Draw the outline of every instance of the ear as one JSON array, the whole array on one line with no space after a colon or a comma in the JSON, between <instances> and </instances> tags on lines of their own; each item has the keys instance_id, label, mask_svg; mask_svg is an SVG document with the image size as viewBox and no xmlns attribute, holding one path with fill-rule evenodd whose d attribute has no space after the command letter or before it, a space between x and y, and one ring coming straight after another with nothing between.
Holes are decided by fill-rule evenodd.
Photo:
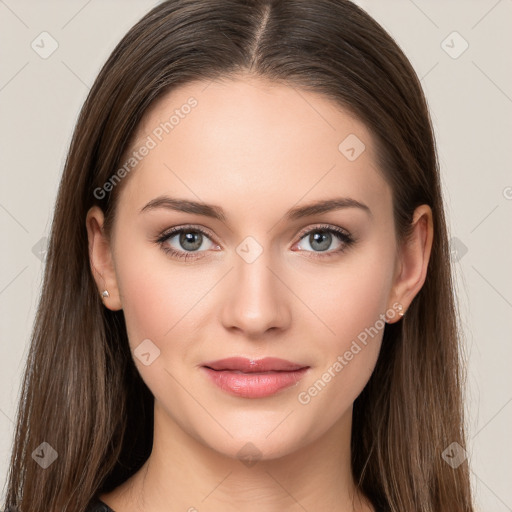
<instances>
[{"instance_id":1,"label":"ear","mask_svg":"<svg viewBox=\"0 0 512 512\"><path fill-rule=\"evenodd\" d=\"M391 296L392 302L397 302L402 304L404 315L412 301L424 284L426 277L428 264L431 252L433 237L433 221L431 208L427 205L422 205L417 207L414 213L412 223L412 232L409 238L405 240L399 250L399 258ZM397 317L394 321L401 319L396 315ZM393 323L392 320L387 323Z\"/></svg>"},{"instance_id":2,"label":"ear","mask_svg":"<svg viewBox=\"0 0 512 512\"><path fill-rule=\"evenodd\" d=\"M109 309L114 311L122 309L122 308L110 243L104 233L103 227L104 223L104 215L102 210L97 205L89 209L86 218L86 225L88 236L89 257L91 265L91 270L98 288L100 297L104 290L108 290L109 296L102 299L105 306Z\"/></svg>"}]
</instances>

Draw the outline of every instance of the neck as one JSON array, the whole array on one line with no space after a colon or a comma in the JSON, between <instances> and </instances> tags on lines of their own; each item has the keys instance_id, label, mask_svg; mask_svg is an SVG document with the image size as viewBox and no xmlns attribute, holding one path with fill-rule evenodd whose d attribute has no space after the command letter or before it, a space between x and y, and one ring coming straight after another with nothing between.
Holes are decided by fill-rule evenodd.
<instances>
[{"instance_id":1,"label":"neck","mask_svg":"<svg viewBox=\"0 0 512 512\"><path fill-rule=\"evenodd\" d=\"M357 491L352 477L350 459L350 445L352 413L351 409L327 432L319 438L284 456L268 460L260 458L256 446L247 443L242 451L246 456L239 458L231 458L214 450L182 429L155 401L155 421L152 453L141 469L119 488L100 498L117 512L130 512L134 510L146 512L163 512L176 511L201 512L206 509L211 512L249 512L293 510L328 510L342 512L369 512L373 510Z\"/></svg>"}]
</instances>

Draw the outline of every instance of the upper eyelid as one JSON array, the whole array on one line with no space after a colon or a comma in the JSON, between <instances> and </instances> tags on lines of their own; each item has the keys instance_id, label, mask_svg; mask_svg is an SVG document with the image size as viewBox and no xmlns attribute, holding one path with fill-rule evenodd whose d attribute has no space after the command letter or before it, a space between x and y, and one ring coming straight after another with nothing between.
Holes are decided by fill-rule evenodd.
<instances>
[{"instance_id":1,"label":"upper eyelid","mask_svg":"<svg viewBox=\"0 0 512 512\"><path fill-rule=\"evenodd\" d=\"M211 238L215 238L210 233L208 229L198 225L186 225L182 226L177 226L163 231L158 237L158 239L166 239L171 237L181 232L188 231L197 231L202 233Z\"/></svg>"},{"instance_id":2,"label":"upper eyelid","mask_svg":"<svg viewBox=\"0 0 512 512\"><path fill-rule=\"evenodd\" d=\"M342 226L337 226L326 224L319 224L312 227L308 227L301 230L297 236L301 239L308 234L313 231L319 231L324 230L332 232L336 234L340 234L339 231L340 231L348 237L352 236L350 232L345 228L340 227Z\"/></svg>"}]
</instances>

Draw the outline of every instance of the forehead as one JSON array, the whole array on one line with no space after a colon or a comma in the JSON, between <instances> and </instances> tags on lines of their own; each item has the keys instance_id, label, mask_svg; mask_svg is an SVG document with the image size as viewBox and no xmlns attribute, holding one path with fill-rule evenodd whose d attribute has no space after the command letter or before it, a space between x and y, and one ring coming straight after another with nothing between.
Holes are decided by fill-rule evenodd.
<instances>
[{"instance_id":1,"label":"forehead","mask_svg":"<svg viewBox=\"0 0 512 512\"><path fill-rule=\"evenodd\" d=\"M266 208L269 203L293 205L302 200L306 202L332 195L344 195L368 202L390 200L390 190L377 167L373 138L366 126L327 97L288 85L278 84L258 78L240 78L210 82L193 82L175 89L160 99L147 111L136 132L134 141L125 155L125 161L138 152L137 162L131 173L125 196L141 207L152 198L165 193L176 196L217 204L229 202L235 208L253 208L260 204Z\"/></svg>"}]
</instances>

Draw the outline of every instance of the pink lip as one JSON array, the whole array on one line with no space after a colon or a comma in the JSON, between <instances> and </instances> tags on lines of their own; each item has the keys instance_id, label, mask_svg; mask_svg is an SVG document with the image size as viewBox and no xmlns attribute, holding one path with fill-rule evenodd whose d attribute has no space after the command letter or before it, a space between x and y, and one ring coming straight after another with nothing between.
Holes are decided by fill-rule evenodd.
<instances>
[{"instance_id":1,"label":"pink lip","mask_svg":"<svg viewBox=\"0 0 512 512\"><path fill-rule=\"evenodd\" d=\"M249 398L259 398L269 396L285 388L296 384L309 367L276 358L266 358L258 360L251 360L246 358L234 357L205 363L202 368L213 382L223 390L234 395Z\"/></svg>"}]
</instances>

